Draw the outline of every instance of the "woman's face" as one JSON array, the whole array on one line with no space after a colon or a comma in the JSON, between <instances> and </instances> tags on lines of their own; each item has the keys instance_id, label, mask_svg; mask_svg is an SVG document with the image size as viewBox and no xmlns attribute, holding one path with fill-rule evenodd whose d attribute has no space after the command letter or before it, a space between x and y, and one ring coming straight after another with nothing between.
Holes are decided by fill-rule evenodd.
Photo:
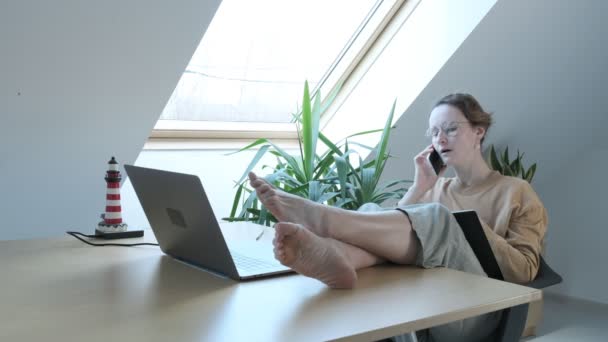
<instances>
[{"instance_id":1,"label":"woman's face","mask_svg":"<svg viewBox=\"0 0 608 342\"><path fill-rule=\"evenodd\" d=\"M449 166L462 166L469 165L476 153L480 153L479 148L481 139L485 133L484 129L480 127L472 127L462 112L457 108L453 106L443 104L434 108L431 113L429 120L429 131L426 133L431 137L434 148L441 156L445 164Z\"/></svg>"}]
</instances>

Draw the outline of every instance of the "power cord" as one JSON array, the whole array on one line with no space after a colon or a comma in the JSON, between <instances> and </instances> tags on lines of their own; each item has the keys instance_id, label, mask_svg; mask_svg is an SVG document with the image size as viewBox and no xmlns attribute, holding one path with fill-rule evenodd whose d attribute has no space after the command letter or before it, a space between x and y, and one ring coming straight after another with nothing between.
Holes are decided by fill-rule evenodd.
<instances>
[{"instance_id":1,"label":"power cord","mask_svg":"<svg viewBox=\"0 0 608 342\"><path fill-rule=\"evenodd\" d=\"M71 231L67 231L66 233L83 242L89 245L94 246L118 246L127 247L142 246L146 245L151 246L158 246L158 244L154 243L139 243L129 244L109 243L93 243L86 240L78 236L80 236L88 238L99 238L99 236L93 235L88 235L78 232Z\"/></svg>"}]
</instances>

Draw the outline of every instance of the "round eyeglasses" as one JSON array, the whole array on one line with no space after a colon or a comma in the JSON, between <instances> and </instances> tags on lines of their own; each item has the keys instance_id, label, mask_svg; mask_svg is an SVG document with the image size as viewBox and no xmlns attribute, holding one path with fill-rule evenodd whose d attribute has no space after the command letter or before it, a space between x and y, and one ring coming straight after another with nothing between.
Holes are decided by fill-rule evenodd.
<instances>
[{"instance_id":1,"label":"round eyeglasses","mask_svg":"<svg viewBox=\"0 0 608 342\"><path fill-rule=\"evenodd\" d=\"M437 127L429 127L425 133L425 136L431 138L437 138L442 130L447 137L454 137L458 135L458 129L461 124L469 124L469 121L453 121L449 122L445 122L441 124L439 128Z\"/></svg>"}]
</instances>

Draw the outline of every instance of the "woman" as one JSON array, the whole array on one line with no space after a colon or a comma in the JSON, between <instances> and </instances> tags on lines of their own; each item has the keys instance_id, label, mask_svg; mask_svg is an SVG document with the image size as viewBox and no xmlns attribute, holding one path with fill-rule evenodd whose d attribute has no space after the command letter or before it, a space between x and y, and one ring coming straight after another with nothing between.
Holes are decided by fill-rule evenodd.
<instances>
[{"instance_id":1,"label":"woman","mask_svg":"<svg viewBox=\"0 0 608 342\"><path fill-rule=\"evenodd\" d=\"M540 200L528 183L520 179L504 176L488 167L481 153L481 147L492 120L473 97L467 94L451 94L441 99L434 107L430 115L428 135L433 143L414 158L416 171L413 185L398 204L397 210L365 212L355 212L322 205L276 190L254 174L250 174L250 183L265 206L278 220L274 242L276 259L300 273L318 279L333 288L352 288L356 282L356 270L386 261L401 264L412 264L427 268L446 267L481 275L485 274L451 212L455 210L472 209L476 211L506 281L524 283L532 280L538 272L540 251L547 224L546 212ZM428 340L462 340L471 341L483 338L493 331L498 321L498 314L489 314L425 331L423 337ZM435 149L446 165L437 176L428 158ZM441 177L447 167L452 167L457 175L453 178Z\"/></svg>"}]
</instances>

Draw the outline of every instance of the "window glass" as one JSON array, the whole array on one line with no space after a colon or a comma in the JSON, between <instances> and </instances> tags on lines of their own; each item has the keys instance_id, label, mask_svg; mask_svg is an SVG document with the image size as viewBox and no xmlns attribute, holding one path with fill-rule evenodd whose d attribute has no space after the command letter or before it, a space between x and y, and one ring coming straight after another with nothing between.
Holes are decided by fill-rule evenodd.
<instances>
[{"instance_id":1,"label":"window glass","mask_svg":"<svg viewBox=\"0 0 608 342\"><path fill-rule=\"evenodd\" d=\"M161 115L161 120L182 120L240 122L264 122L281 123L290 122L301 101L304 81L308 80L312 91L375 5L378 0L334 0L328 1L314 0L300 1L278 0L223 0L220 7Z\"/></svg>"}]
</instances>

